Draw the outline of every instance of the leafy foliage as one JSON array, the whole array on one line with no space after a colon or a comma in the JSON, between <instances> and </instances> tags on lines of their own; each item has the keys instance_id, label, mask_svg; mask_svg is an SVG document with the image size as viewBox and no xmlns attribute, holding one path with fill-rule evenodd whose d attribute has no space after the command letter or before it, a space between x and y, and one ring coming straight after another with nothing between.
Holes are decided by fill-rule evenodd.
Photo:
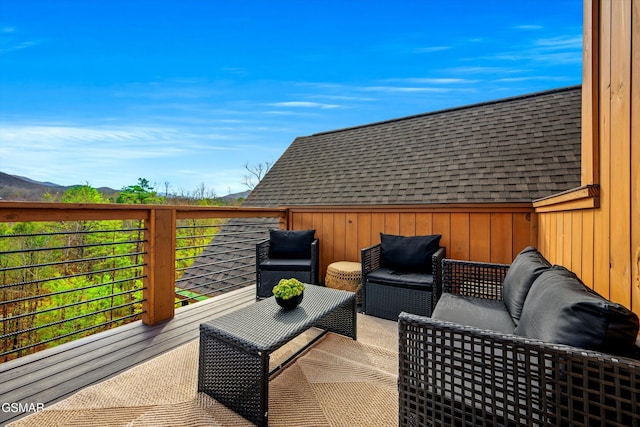
<instances>
[{"instance_id":1,"label":"leafy foliage","mask_svg":"<svg viewBox=\"0 0 640 427\"><path fill-rule=\"evenodd\" d=\"M145 241L144 222L136 220L74 221L13 223L0 222L0 336L0 362L124 324L140 318L142 312ZM218 232L224 220L218 219L180 220L177 228L176 279L191 265ZM157 203L160 199L146 180L140 179L137 185L126 187L122 200L127 203ZM87 185L73 187L62 194L61 200L68 203L104 203L109 201L96 190ZM181 297L191 301L203 299L199 294L181 291ZM200 204L218 203L210 200L200 200Z\"/></svg>"},{"instance_id":2,"label":"leafy foliage","mask_svg":"<svg viewBox=\"0 0 640 427\"><path fill-rule=\"evenodd\" d=\"M273 289L273 293L275 296L286 300L299 295L304 291L305 285L297 279L293 278L288 279L281 279L277 285Z\"/></svg>"},{"instance_id":3,"label":"leafy foliage","mask_svg":"<svg viewBox=\"0 0 640 427\"><path fill-rule=\"evenodd\" d=\"M117 203L132 204L154 204L162 202L163 198L158 196L156 191L146 178L139 178L137 184L124 187L118 197Z\"/></svg>"}]
</instances>

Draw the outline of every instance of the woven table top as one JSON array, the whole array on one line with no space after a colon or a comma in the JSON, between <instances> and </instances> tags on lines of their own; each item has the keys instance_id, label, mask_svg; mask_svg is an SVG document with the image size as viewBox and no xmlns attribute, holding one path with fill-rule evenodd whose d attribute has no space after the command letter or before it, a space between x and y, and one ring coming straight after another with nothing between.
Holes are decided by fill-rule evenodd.
<instances>
[{"instance_id":1,"label":"woven table top","mask_svg":"<svg viewBox=\"0 0 640 427\"><path fill-rule=\"evenodd\" d=\"M360 263L348 261L338 261L340 262L335 262L328 265L328 271L334 271L344 273L349 273L356 274L360 275L362 271L362 267Z\"/></svg>"},{"instance_id":2,"label":"woven table top","mask_svg":"<svg viewBox=\"0 0 640 427\"><path fill-rule=\"evenodd\" d=\"M299 306L292 310L283 310L276 302L274 296L201 324L200 328L228 341L241 342L245 347L261 351L271 352L276 349L316 323L330 312L354 299L356 295L350 292L313 285L305 283L304 297Z\"/></svg>"}]
</instances>

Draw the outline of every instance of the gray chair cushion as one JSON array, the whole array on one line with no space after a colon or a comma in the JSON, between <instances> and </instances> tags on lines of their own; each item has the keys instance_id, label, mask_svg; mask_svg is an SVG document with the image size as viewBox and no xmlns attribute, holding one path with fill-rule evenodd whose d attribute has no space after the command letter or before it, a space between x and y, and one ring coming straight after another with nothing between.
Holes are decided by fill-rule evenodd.
<instances>
[{"instance_id":1,"label":"gray chair cushion","mask_svg":"<svg viewBox=\"0 0 640 427\"><path fill-rule=\"evenodd\" d=\"M525 337L538 339L548 342L562 344L619 355L628 355L632 353L639 328L637 315L621 305L607 300L583 284L574 273L561 266L555 266L540 275L531 288L525 302L520 320L514 333Z\"/></svg>"},{"instance_id":2,"label":"gray chair cushion","mask_svg":"<svg viewBox=\"0 0 640 427\"><path fill-rule=\"evenodd\" d=\"M432 274L404 272L399 272L386 268L379 268L368 274L367 279L368 281L387 285L420 290L432 290L434 278Z\"/></svg>"},{"instance_id":3,"label":"gray chair cushion","mask_svg":"<svg viewBox=\"0 0 640 427\"><path fill-rule=\"evenodd\" d=\"M463 325L486 329L498 332L512 334L515 328L515 325L509 313L506 309L502 301L478 298L447 293L443 293L440 298L432 314L432 318L457 323Z\"/></svg>"},{"instance_id":4,"label":"gray chair cushion","mask_svg":"<svg viewBox=\"0 0 640 427\"><path fill-rule=\"evenodd\" d=\"M311 245L314 239L315 230L270 230L269 258L294 259L307 259L311 258Z\"/></svg>"},{"instance_id":5,"label":"gray chair cushion","mask_svg":"<svg viewBox=\"0 0 640 427\"><path fill-rule=\"evenodd\" d=\"M504 303L512 318L514 323L518 325L524 303L531 286L541 273L549 269L551 265L535 247L529 246L517 255L507 272L503 284L503 293Z\"/></svg>"},{"instance_id":6,"label":"gray chair cushion","mask_svg":"<svg viewBox=\"0 0 640 427\"><path fill-rule=\"evenodd\" d=\"M311 271L311 259L286 259L270 258L260 263L261 270L276 271Z\"/></svg>"},{"instance_id":7,"label":"gray chair cushion","mask_svg":"<svg viewBox=\"0 0 640 427\"><path fill-rule=\"evenodd\" d=\"M432 255L439 249L440 235L412 236L400 236L380 233L381 241L380 266L386 268L401 272L409 272L432 273Z\"/></svg>"}]
</instances>

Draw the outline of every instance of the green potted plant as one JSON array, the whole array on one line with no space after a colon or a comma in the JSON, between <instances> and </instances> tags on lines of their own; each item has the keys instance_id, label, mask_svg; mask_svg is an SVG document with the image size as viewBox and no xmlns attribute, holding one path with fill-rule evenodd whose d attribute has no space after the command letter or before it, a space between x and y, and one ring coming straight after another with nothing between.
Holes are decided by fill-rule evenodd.
<instances>
[{"instance_id":1,"label":"green potted plant","mask_svg":"<svg viewBox=\"0 0 640 427\"><path fill-rule=\"evenodd\" d=\"M294 278L288 279L281 279L277 285L273 289L273 293L278 304L285 309L293 309L302 301L305 284Z\"/></svg>"}]
</instances>

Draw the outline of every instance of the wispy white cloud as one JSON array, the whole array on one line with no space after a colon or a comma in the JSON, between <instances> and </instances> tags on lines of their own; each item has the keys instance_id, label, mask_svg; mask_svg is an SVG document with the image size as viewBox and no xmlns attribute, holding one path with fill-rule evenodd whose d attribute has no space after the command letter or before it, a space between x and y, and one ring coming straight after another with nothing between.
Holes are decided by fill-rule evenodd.
<instances>
[{"instance_id":1,"label":"wispy white cloud","mask_svg":"<svg viewBox=\"0 0 640 427\"><path fill-rule=\"evenodd\" d=\"M455 74L475 75L480 74L484 75L485 74L493 75L494 74L517 74L530 71L529 69L516 68L510 67L486 66L462 66L460 67L455 67L449 68L445 71Z\"/></svg>"},{"instance_id":2,"label":"wispy white cloud","mask_svg":"<svg viewBox=\"0 0 640 427\"><path fill-rule=\"evenodd\" d=\"M151 180L168 180L175 183L184 182L185 178L176 172L174 165L191 165L201 171L201 179L205 182L225 183L224 191L231 187L235 191L241 191L241 173L214 181L210 163L213 159L220 164L234 164L230 159L261 151L260 147L252 146L257 137L257 133L245 132L213 126L209 128L146 126L133 125L116 127L102 126L86 126L67 124L29 125L3 123L0 128L2 143L0 147L0 170L29 177L35 179L53 181L59 184L68 185L87 182L91 185L118 188L135 183L138 177L145 177ZM104 181L90 182L97 175ZM216 173L222 173L220 168L214 167Z\"/></svg>"},{"instance_id":3,"label":"wispy white cloud","mask_svg":"<svg viewBox=\"0 0 640 427\"><path fill-rule=\"evenodd\" d=\"M566 82L572 80L566 76L550 76L540 75L538 76L529 76L515 77L501 78L492 80L493 82L502 83L513 83L531 81L536 81L559 82Z\"/></svg>"},{"instance_id":4,"label":"wispy white cloud","mask_svg":"<svg viewBox=\"0 0 640 427\"><path fill-rule=\"evenodd\" d=\"M294 108L310 108L331 109L340 108L343 106L336 104L327 104L314 102L304 101L289 101L285 102L277 102L268 104L268 105L277 107Z\"/></svg>"},{"instance_id":5,"label":"wispy white cloud","mask_svg":"<svg viewBox=\"0 0 640 427\"><path fill-rule=\"evenodd\" d=\"M286 110L267 110L262 113L266 115L276 116L309 117L319 117L321 114L315 113L298 111Z\"/></svg>"},{"instance_id":6,"label":"wispy white cloud","mask_svg":"<svg viewBox=\"0 0 640 427\"><path fill-rule=\"evenodd\" d=\"M541 25L534 25L530 24L528 25L524 24L526 25L518 25L511 28L513 28L519 30L541 30L545 28Z\"/></svg>"},{"instance_id":7,"label":"wispy white cloud","mask_svg":"<svg viewBox=\"0 0 640 427\"><path fill-rule=\"evenodd\" d=\"M114 91L113 96L117 98L143 98L151 100L180 99L196 99L211 98L220 92L210 85L204 84L196 85L192 83L182 82L183 83L175 82L169 84L158 82L150 83L135 83Z\"/></svg>"},{"instance_id":8,"label":"wispy white cloud","mask_svg":"<svg viewBox=\"0 0 640 427\"><path fill-rule=\"evenodd\" d=\"M416 53L430 53L443 51L448 50L452 48L451 46L433 46L429 47L425 47L417 48L413 51Z\"/></svg>"},{"instance_id":9,"label":"wispy white cloud","mask_svg":"<svg viewBox=\"0 0 640 427\"><path fill-rule=\"evenodd\" d=\"M0 30L0 53L6 53L30 48L42 43L42 40L33 39L29 40L22 37L17 29L11 26L3 26Z\"/></svg>"},{"instance_id":10,"label":"wispy white cloud","mask_svg":"<svg viewBox=\"0 0 640 427\"><path fill-rule=\"evenodd\" d=\"M437 84L441 85L462 84L471 84L476 83L479 81L474 79L454 78L396 78L392 79L387 79L383 81L392 82L402 82L412 84L430 84L428 85Z\"/></svg>"},{"instance_id":11,"label":"wispy white cloud","mask_svg":"<svg viewBox=\"0 0 640 427\"><path fill-rule=\"evenodd\" d=\"M454 89L439 87L419 87L397 86L368 86L360 88L360 90L367 91L375 92L394 93L445 93L450 92Z\"/></svg>"},{"instance_id":12,"label":"wispy white cloud","mask_svg":"<svg viewBox=\"0 0 640 427\"><path fill-rule=\"evenodd\" d=\"M561 36L557 37L538 39L533 43L542 48L554 50L563 49L582 49L582 36Z\"/></svg>"},{"instance_id":13,"label":"wispy white cloud","mask_svg":"<svg viewBox=\"0 0 640 427\"><path fill-rule=\"evenodd\" d=\"M21 50L29 48L36 46L42 42L36 40L24 41L19 41L1 40L0 38L0 53L8 53L8 52Z\"/></svg>"},{"instance_id":14,"label":"wispy white cloud","mask_svg":"<svg viewBox=\"0 0 640 427\"><path fill-rule=\"evenodd\" d=\"M339 101L365 102L371 102L380 100L378 98L359 96L337 95L320 94L315 95L308 96L311 99L327 99Z\"/></svg>"},{"instance_id":15,"label":"wispy white cloud","mask_svg":"<svg viewBox=\"0 0 640 427\"><path fill-rule=\"evenodd\" d=\"M545 61L551 64L579 64L582 60L582 40L581 36L560 36L558 37L537 39L533 41L531 45L526 46L521 49L501 52L481 58L491 60L503 60L515 62L530 61Z\"/></svg>"}]
</instances>

